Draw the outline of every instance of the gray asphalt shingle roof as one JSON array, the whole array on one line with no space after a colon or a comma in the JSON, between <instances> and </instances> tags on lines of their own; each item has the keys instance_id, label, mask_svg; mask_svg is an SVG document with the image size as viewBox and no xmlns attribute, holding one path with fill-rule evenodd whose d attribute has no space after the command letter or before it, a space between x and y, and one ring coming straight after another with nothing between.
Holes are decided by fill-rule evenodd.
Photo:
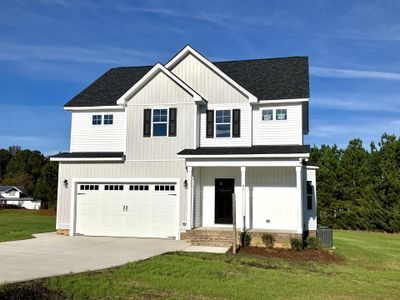
<instances>
[{"instance_id":1,"label":"gray asphalt shingle roof","mask_svg":"<svg viewBox=\"0 0 400 300\"><path fill-rule=\"evenodd\" d=\"M260 100L273 100L284 99L305 98L309 98L309 82L308 57L302 56L293 57L232 61L214 62L214 65ZM116 101L151 69L153 66L142 66L140 67L125 67L113 68L109 70L67 103L64 105L68 107L93 106L111 106L116 105Z\"/></svg>"},{"instance_id":2,"label":"gray asphalt shingle roof","mask_svg":"<svg viewBox=\"0 0 400 300\"><path fill-rule=\"evenodd\" d=\"M179 152L178 155L235 155L258 154L298 154L309 153L310 149L310 145L259 145L261 146L243 147L201 147L194 149L185 149Z\"/></svg>"}]
</instances>

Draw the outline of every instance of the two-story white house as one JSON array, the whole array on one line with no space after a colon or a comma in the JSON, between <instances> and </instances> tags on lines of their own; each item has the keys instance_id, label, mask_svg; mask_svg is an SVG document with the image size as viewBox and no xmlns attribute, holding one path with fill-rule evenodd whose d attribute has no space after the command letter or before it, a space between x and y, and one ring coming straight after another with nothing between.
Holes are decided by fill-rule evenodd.
<instances>
[{"instance_id":1,"label":"two-story white house","mask_svg":"<svg viewBox=\"0 0 400 300\"><path fill-rule=\"evenodd\" d=\"M227 244L224 232L232 228L232 193L236 202L236 222L239 230L247 230L255 236L261 232L272 232L283 239L293 235L300 236L306 232L315 233L317 223L316 214L316 167L307 164L310 148L302 142L308 131L309 78L307 57L292 57L236 61L212 62L187 45L165 65L113 68L104 74L64 106L72 115L70 152L55 155L51 160L59 162L59 181L57 215L57 228L60 233L72 235L124 236L186 239L195 244L206 244L204 236L210 236L209 245Z\"/></svg>"}]
</instances>

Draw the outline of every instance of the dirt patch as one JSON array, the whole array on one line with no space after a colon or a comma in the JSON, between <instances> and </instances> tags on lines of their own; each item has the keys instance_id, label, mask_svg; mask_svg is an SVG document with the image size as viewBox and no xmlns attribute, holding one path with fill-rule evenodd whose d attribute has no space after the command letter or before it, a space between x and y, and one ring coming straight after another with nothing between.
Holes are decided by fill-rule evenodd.
<instances>
[{"instance_id":1,"label":"dirt patch","mask_svg":"<svg viewBox=\"0 0 400 300\"><path fill-rule=\"evenodd\" d=\"M29 282L25 283L20 283L10 284L0 288L0 299L5 300L56 300L67 299L65 295L58 291L54 291L49 289L45 286L39 282Z\"/></svg>"},{"instance_id":2,"label":"dirt patch","mask_svg":"<svg viewBox=\"0 0 400 300\"><path fill-rule=\"evenodd\" d=\"M326 250L320 249L307 249L300 251L296 251L289 249L283 249L279 248L275 249L268 249L260 247L244 247L239 250L239 254L248 254L262 256L272 258L278 258L287 260L301 264L305 264L311 262L334 263L339 263L343 261L343 258L339 256L332 252Z\"/></svg>"}]
</instances>

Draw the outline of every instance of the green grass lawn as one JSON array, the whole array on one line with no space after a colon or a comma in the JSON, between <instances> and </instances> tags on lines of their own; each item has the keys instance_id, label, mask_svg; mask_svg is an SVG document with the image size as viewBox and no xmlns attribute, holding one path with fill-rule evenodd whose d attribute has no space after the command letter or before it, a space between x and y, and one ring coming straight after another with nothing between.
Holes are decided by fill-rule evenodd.
<instances>
[{"instance_id":1,"label":"green grass lawn","mask_svg":"<svg viewBox=\"0 0 400 300\"><path fill-rule=\"evenodd\" d=\"M68 299L139 299L146 298L195 299L275 299L299 298L306 299L399 299L400 275L400 235L347 231L335 231L334 238L337 253L345 258L341 264L316 263L301 265L281 260L241 255L234 256L230 254L223 255L199 253L172 253L159 256L144 261L132 263L119 267L97 272L90 272L35 281L53 290L61 291Z\"/></svg>"},{"instance_id":2,"label":"green grass lawn","mask_svg":"<svg viewBox=\"0 0 400 300\"><path fill-rule=\"evenodd\" d=\"M51 216L45 215L46 211L37 210L15 209L0 209L0 242L17 240L33 238L32 233L37 233L55 231L55 216Z\"/></svg>"}]
</instances>

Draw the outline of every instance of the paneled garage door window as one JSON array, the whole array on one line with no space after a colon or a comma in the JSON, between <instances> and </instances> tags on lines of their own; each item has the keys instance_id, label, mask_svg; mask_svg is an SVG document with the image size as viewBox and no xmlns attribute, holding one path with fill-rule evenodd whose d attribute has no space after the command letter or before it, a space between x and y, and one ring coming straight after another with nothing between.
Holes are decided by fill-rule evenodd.
<instances>
[{"instance_id":1,"label":"paneled garage door window","mask_svg":"<svg viewBox=\"0 0 400 300\"><path fill-rule=\"evenodd\" d=\"M110 185L106 185L104 186L104 190L115 191L122 190L120 191L124 190L124 186L122 185L114 185L108 184Z\"/></svg>"},{"instance_id":2,"label":"paneled garage door window","mask_svg":"<svg viewBox=\"0 0 400 300\"><path fill-rule=\"evenodd\" d=\"M99 185L80 185L80 190L99 190Z\"/></svg>"},{"instance_id":3,"label":"paneled garage door window","mask_svg":"<svg viewBox=\"0 0 400 300\"><path fill-rule=\"evenodd\" d=\"M129 186L129 190L134 191L149 191L149 185L137 184L133 185L131 185Z\"/></svg>"},{"instance_id":4,"label":"paneled garage door window","mask_svg":"<svg viewBox=\"0 0 400 300\"><path fill-rule=\"evenodd\" d=\"M155 191L175 191L175 185L155 185Z\"/></svg>"}]
</instances>

